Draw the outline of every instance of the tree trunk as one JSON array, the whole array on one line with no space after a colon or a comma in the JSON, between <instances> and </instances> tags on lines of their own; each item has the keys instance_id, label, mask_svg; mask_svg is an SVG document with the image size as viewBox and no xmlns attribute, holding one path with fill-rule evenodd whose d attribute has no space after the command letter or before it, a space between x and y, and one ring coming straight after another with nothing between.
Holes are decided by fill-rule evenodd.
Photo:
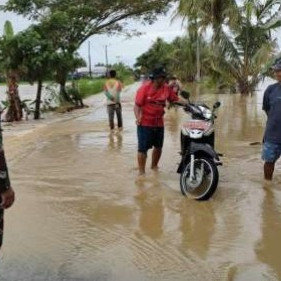
<instances>
[{"instance_id":1,"label":"tree trunk","mask_svg":"<svg viewBox=\"0 0 281 281\"><path fill-rule=\"evenodd\" d=\"M240 81L238 85L239 87L239 92L243 95L249 95L251 92L251 88L248 82L249 81L244 80L246 81Z\"/></svg>"},{"instance_id":2,"label":"tree trunk","mask_svg":"<svg viewBox=\"0 0 281 281\"><path fill-rule=\"evenodd\" d=\"M35 107L34 118L36 120L40 119L40 111L41 101L42 85L42 80L39 80L38 82L37 91Z\"/></svg>"},{"instance_id":3,"label":"tree trunk","mask_svg":"<svg viewBox=\"0 0 281 281\"><path fill-rule=\"evenodd\" d=\"M200 36L198 27L197 26L197 30L196 33L197 31L196 37L197 37L196 41L197 39L196 46L196 61L197 69L196 80L199 81L201 80L201 62L200 45Z\"/></svg>"},{"instance_id":4,"label":"tree trunk","mask_svg":"<svg viewBox=\"0 0 281 281\"><path fill-rule=\"evenodd\" d=\"M66 88L66 81L61 81L60 84L60 91L61 101L64 102L73 103L71 99L67 93Z\"/></svg>"},{"instance_id":5,"label":"tree trunk","mask_svg":"<svg viewBox=\"0 0 281 281\"><path fill-rule=\"evenodd\" d=\"M18 87L17 83L16 78L15 76L8 76L7 82L8 84L8 90L7 92L9 105L8 108L5 118L6 121L9 122L17 121L21 121L23 116L22 106L18 91Z\"/></svg>"}]
</instances>

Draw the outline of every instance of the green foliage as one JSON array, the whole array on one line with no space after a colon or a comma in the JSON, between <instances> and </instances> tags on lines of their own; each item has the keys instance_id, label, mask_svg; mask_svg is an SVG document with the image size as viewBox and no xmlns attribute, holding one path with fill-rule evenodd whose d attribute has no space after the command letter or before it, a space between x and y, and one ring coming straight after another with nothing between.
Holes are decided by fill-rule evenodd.
<instances>
[{"instance_id":1,"label":"green foliage","mask_svg":"<svg viewBox=\"0 0 281 281\"><path fill-rule=\"evenodd\" d=\"M194 81L196 73L196 41L194 37L190 36L186 36L182 37L177 37L172 43L168 43L159 38L157 40L148 51L139 57L135 66L141 68L142 73L147 73L157 66L160 65L164 66L168 71L170 75L176 75L183 81ZM210 51L206 42L205 42L201 36L200 41L203 61L208 56Z\"/></svg>"},{"instance_id":2,"label":"green foliage","mask_svg":"<svg viewBox=\"0 0 281 281\"><path fill-rule=\"evenodd\" d=\"M167 0L137 0L133 1L129 0L56 0L52 1L46 0L8 0L3 9L6 11L12 11L36 21L38 23L33 29L40 34L42 41L50 43L52 50L52 57L48 62L55 73L55 79L61 86L61 94L66 101L71 102L66 92L65 85L68 73L80 66L84 64L78 57L75 52L81 44L91 36L95 34L108 33L112 34L121 32L128 35L136 32L133 30L128 30L125 19L136 19L144 23L151 23L157 19L157 15L164 13L168 10L173 1ZM36 61L36 65L45 65L40 61ZM18 64L15 59L16 66Z\"/></svg>"},{"instance_id":3,"label":"green foliage","mask_svg":"<svg viewBox=\"0 0 281 281\"><path fill-rule=\"evenodd\" d=\"M8 39L10 39L14 36L14 32L12 24L10 21L6 21L4 25L4 32L3 36Z\"/></svg>"},{"instance_id":4,"label":"green foliage","mask_svg":"<svg viewBox=\"0 0 281 281\"><path fill-rule=\"evenodd\" d=\"M79 91L80 93L83 98L99 93L101 93L103 90L106 79L82 79L80 80L79 81L79 87L78 85Z\"/></svg>"},{"instance_id":5,"label":"green foliage","mask_svg":"<svg viewBox=\"0 0 281 281\"><path fill-rule=\"evenodd\" d=\"M8 39L5 37L0 38L0 60L2 63L2 68L5 72L8 70L16 70L18 74L27 79L31 83L38 81L41 83L48 78L54 78L59 83L65 83L66 79L68 73L74 70L78 67L86 65L85 63L76 53L62 52L55 47L52 40L50 39L42 28L42 26L34 25L12 37ZM39 89L38 97L37 98L38 108L40 101L41 90Z\"/></svg>"},{"instance_id":6,"label":"green foliage","mask_svg":"<svg viewBox=\"0 0 281 281\"><path fill-rule=\"evenodd\" d=\"M139 57L137 59L137 63L136 61L135 67L141 67L144 73L150 71L157 66L161 65L167 68L170 65L171 61L171 53L173 49L173 46L166 42L162 39L158 37L156 41L148 51Z\"/></svg>"},{"instance_id":7,"label":"green foliage","mask_svg":"<svg viewBox=\"0 0 281 281\"><path fill-rule=\"evenodd\" d=\"M78 89L79 95L83 98L84 98L103 92L105 83L106 82L106 78L101 78L99 79L80 79L78 82ZM122 81L120 77L118 73L118 77L123 83L124 86L134 83L134 79L130 71L129 75L124 75ZM113 67L118 70L117 71L119 74L118 68ZM72 91L72 88L67 89Z\"/></svg>"},{"instance_id":8,"label":"green foliage","mask_svg":"<svg viewBox=\"0 0 281 281\"><path fill-rule=\"evenodd\" d=\"M192 35L176 38L172 43L173 51L170 53L171 57L171 63L169 69L171 74L176 74L180 80L185 81L194 81L196 74L197 70L196 65L196 50L197 52L196 43L196 39ZM207 42L204 41L203 37L200 36L199 40L201 52L201 58L203 62L204 62L211 52L210 47ZM207 74L205 71L205 67L203 67L202 74Z\"/></svg>"},{"instance_id":9,"label":"green foliage","mask_svg":"<svg viewBox=\"0 0 281 281\"><path fill-rule=\"evenodd\" d=\"M7 11L12 11L37 21L44 25L44 27L52 37L52 40L57 42L63 48L64 45L69 51L72 47L72 51L76 50L86 39L95 34L106 33L116 33L120 32L131 33L133 30L127 30L125 20L132 18L144 22L151 23L156 20L158 15L168 10L173 1L169 0L109 0L56 0L52 1L46 0L8 0L4 8Z\"/></svg>"},{"instance_id":10,"label":"green foliage","mask_svg":"<svg viewBox=\"0 0 281 281\"><path fill-rule=\"evenodd\" d=\"M116 70L118 79L124 83L128 80L129 77L133 77L133 70L129 67L122 63L118 63L111 66L112 69Z\"/></svg>"},{"instance_id":11,"label":"green foliage","mask_svg":"<svg viewBox=\"0 0 281 281\"><path fill-rule=\"evenodd\" d=\"M1 108L1 112L2 111L9 107L10 104L8 100L4 100L4 102L2 99L1 103L3 106L3 108Z\"/></svg>"},{"instance_id":12,"label":"green foliage","mask_svg":"<svg viewBox=\"0 0 281 281\"><path fill-rule=\"evenodd\" d=\"M179 15L187 18L190 22L189 27L193 23L197 23L197 32L202 33L209 27L213 32L213 37L211 43L212 51L208 57L202 60L208 73L212 80L223 86L227 85L232 87L237 84L241 93L246 94L252 92L262 77L261 74L262 70L271 58L276 50L276 43L272 36L272 30L281 26L281 20L277 13L280 8L280 0L255 1L249 0L240 1L230 0L213 0L191 1L181 0L179 6Z\"/></svg>"},{"instance_id":13,"label":"green foliage","mask_svg":"<svg viewBox=\"0 0 281 281\"><path fill-rule=\"evenodd\" d=\"M65 51L63 52L56 52L54 55L52 62L52 70L54 71L55 75L55 81L60 84L65 83L67 78L68 73L73 72L78 68L81 67L86 66L86 65L85 61L81 58L79 57L78 53L72 53Z\"/></svg>"}]
</instances>

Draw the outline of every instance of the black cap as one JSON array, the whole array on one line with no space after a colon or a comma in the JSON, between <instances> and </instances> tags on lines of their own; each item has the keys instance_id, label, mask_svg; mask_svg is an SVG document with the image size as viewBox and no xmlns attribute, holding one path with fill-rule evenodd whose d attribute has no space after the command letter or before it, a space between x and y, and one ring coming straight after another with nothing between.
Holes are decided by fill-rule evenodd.
<instances>
[{"instance_id":1,"label":"black cap","mask_svg":"<svg viewBox=\"0 0 281 281\"><path fill-rule=\"evenodd\" d=\"M150 76L153 79L162 78L166 78L167 76L167 75L166 71L164 67L158 67L156 68L155 68L152 72Z\"/></svg>"}]
</instances>

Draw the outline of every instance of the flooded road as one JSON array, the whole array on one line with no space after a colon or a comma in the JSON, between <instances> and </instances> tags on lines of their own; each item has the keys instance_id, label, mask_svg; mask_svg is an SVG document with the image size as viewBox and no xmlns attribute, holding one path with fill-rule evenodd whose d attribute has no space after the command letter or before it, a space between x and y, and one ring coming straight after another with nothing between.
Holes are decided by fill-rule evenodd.
<instances>
[{"instance_id":1,"label":"flooded road","mask_svg":"<svg viewBox=\"0 0 281 281\"><path fill-rule=\"evenodd\" d=\"M13 208L6 213L6 224L4 245L0 262L0 281L7 281L93 281L121 281L226 280L249 281L266 280L281 280L281 245L279 241L281 236L281 165L277 166L272 192L266 192L262 185L262 163L260 159L261 146L249 144L261 141L266 119L261 109L262 91L253 97L244 98L239 95L203 95L199 98L210 104L218 100L222 102L217 123L217 150L224 154L224 165L220 170L219 189L211 201L199 203L183 197L179 190L179 178L176 172L178 160L180 125L187 116L180 110L170 110L166 116L166 135L164 152L159 173L148 172L147 180L136 184L136 131L133 110L134 93L138 85L134 85L124 93L123 113L125 129L120 134L109 134L103 97L97 96L88 101L93 107L66 115L60 120L41 124L37 128L33 123L18 125L5 131L5 146L13 185L17 193L17 201Z\"/></svg>"}]
</instances>

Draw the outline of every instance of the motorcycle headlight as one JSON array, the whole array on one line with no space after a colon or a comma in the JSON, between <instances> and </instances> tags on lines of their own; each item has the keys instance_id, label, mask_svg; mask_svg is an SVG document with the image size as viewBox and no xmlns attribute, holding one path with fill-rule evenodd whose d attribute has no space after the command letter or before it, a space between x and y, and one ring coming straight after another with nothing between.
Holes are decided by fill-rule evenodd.
<instances>
[{"instance_id":1,"label":"motorcycle headlight","mask_svg":"<svg viewBox=\"0 0 281 281\"><path fill-rule=\"evenodd\" d=\"M204 109L202 113L203 113L204 118L208 119L209 121L212 117L212 112L208 109Z\"/></svg>"}]
</instances>

